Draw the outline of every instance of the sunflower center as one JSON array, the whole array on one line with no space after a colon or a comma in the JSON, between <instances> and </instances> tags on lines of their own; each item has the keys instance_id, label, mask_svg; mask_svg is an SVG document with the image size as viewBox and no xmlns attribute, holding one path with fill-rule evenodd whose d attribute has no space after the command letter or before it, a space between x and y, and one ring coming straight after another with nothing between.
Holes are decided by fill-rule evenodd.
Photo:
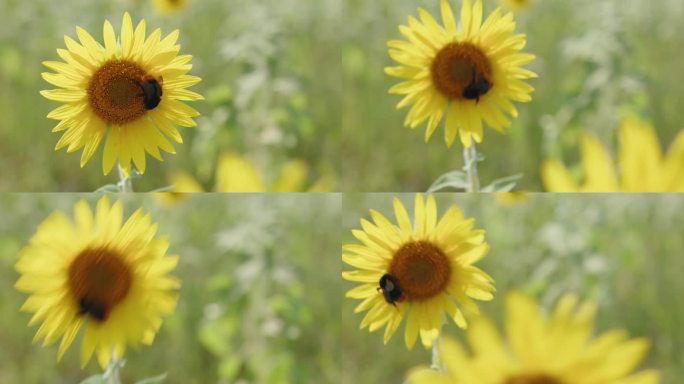
<instances>
[{"instance_id":1,"label":"sunflower center","mask_svg":"<svg viewBox=\"0 0 684 384\"><path fill-rule=\"evenodd\" d=\"M102 65L93 75L89 83L87 91L91 107L98 116L108 123L118 125L129 123L145 115L144 93L140 83L142 78L146 76L146 72L135 63L125 60L111 60Z\"/></svg>"},{"instance_id":2,"label":"sunflower center","mask_svg":"<svg viewBox=\"0 0 684 384\"><path fill-rule=\"evenodd\" d=\"M450 43L440 50L433 61L431 69L431 73L434 86L445 96L451 100L464 99L474 99L474 94L478 97L487 93L491 87L492 73L491 63L484 53L477 47L470 43Z\"/></svg>"},{"instance_id":3,"label":"sunflower center","mask_svg":"<svg viewBox=\"0 0 684 384\"><path fill-rule=\"evenodd\" d=\"M534 374L532 375L522 375L513 377L506 380L503 384L563 384L560 380L550 376L542 374Z\"/></svg>"},{"instance_id":4,"label":"sunflower center","mask_svg":"<svg viewBox=\"0 0 684 384\"><path fill-rule=\"evenodd\" d=\"M415 300L420 301L429 299L444 291L449 282L451 273L451 266L448 258L444 252L433 243L426 241L414 241L403 245L393 256L389 269L389 273L396 278L399 287L408 300Z\"/></svg>"},{"instance_id":5,"label":"sunflower center","mask_svg":"<svg viewBox=\"0 0 684 384\"><path fill-rule=\"evenodd\" d=\"M101 321L106 319L112 308L123 300L127 295L131 285L131 272L129 268L123 261L121 255L105 248L85 249L76 257L69 267L68 274L68 280L70 291L79 304L80 312Z\"/></svg>"}]
</instances>

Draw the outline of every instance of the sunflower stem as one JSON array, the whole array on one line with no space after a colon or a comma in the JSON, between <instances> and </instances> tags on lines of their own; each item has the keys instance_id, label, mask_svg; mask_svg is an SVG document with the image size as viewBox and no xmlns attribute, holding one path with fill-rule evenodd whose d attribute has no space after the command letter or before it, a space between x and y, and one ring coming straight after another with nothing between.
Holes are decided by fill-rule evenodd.
<instances>
[{"instance_id":1,"label":"sunflower stem","mask_svg":"<svg viewBox=\"0 0 684 384\"><path fill-rule=\"evenodd\" d=\"M121 384L120 373L120 369L122 364L117 358L115 353L112 353L112 357L108 366L103 374L103 378L107 379L107 384Z\"/></svg>"},{"instance_id":2,"label":"sunflower stem","mask_svg":"<svg viewBox=\"0 0 684 384\"><path fill-rule=\"evenodd\" d=\"M116 367L112 372L108 379L108 384L121 384L120 376L118 367L117 369Z\"/></svg>"},{"instance_id":3,"label":"sunflower stem","mask_svg":"<svg viewBox=\"0 0 684 384\"><path fill-rule=\"evenodd\" d=\"M120 191L123 192L133 192L132 181L130 177L126 177L124 172L119 162L117 165L119 177L119 181L117 185L118 186Z\"/></svg>"},{"instance_id":4,"label":"sunflower stem","mask_svg":"<svg viewBox=\"0 0 684 384\"><path fill-rule=\"evenodd\" d=\"M440 371L442 370L440 358L439 353L439 343L441 339L441 332L438 337L433 340L432 347L432 356L431 369L434 369Z\"/></svg>"},{"instance_id":5,"label":"sunflower stem","mask_svg":"<svg viewBox=\"0 0 684 384\"><path fill-rule=\"evenodd\" d=\"M466 187L466 192L479 192L480 185L477 168L477 150L474 142L470 147L464 147L463 151L464 161L464 170L466 171L468 183Z\"/></svg>"}]
</instances>

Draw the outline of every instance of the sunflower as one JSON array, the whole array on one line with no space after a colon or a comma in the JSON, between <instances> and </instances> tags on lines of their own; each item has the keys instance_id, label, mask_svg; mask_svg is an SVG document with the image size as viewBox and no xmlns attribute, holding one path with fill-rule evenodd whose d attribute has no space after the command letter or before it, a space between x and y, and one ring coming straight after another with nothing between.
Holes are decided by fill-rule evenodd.
<instances>
[{"instance_id":1,"label":"sunflower","mask_svg":"<svg viewBox=\"0 0 684 384\"><path fill-rule=\"evenodd\" d=\"M29 326L41 323L33 342L43 339L43 346L61 339L58 352L58 361L73 342L80 330L84 329L80 352L81 365L85 366L95 351L100 365L104 368L110 361L122 358L127 345L138 348L140 344L151 344L162 323L162 317L171 314L175 308L177 297L175 291L180 285L179 280L167 274L177 265L178 257L165 255L170 242L165 238L155 237L157 225L151 223L151 217L139 208L122 226L122 205L119 200L111 206L106 196L99 199L94 216L86 201L80 201L74 206L74 222L61 212L55 212L43 222L21 253L15 267L21 276L14 286L19 290L31 294L20 310L34 313Z\"/></svg>"},{"instance_id":2,"label":"sunflower","mask_svg":"<svg viewBox=\"0 0 684 384\"><path fill-rule=\"evenodd\" d=\"M531 198L530 192L518 191L516 192L498 192L494 194L496 199L501 205L509 207L514 205L518 203L523 203Z\"/></svg>"},{"instance_id":3,"label":"sunflower","mask_svg":"<svg viewBox=\"0 0 684 384\"><path fill-rule=\"evenodd\" d=\"M154 4L157 9L163 13L170 14L180 11L187 7L188 0L154 0Z\"/></svg>"},{"instance_id":4,"label":"sunflower","mask_svg":"<svg viewBox=\"0 0 684 384\"><path fill-rule=\"evenodd\" d=\"M425 202L421 194L417 194L415 200L415 227L411 223L408 214L399 199L393 199L398 228L376 210L370 210L374 223L361 219L362 230L353 230L351 234L363 244L348 244L343 246L343 261L358 270L342 272L343 278L360 284L346 293L346 297L363 300L356 308L355 313L368 311L361 323L361 328L369 327L371 332L385 326L384 343L388 341L399 326L403 318L407 317L405 328L405 342L408 349L412 348L419 334L424 347L430 347L433 341L440 333L445 312L460 328L466 328L467 324L459 305L471 312L478 313L478 307L472 299L489 300L493 298L493 279L473 264L483 258L489 250L488 244L484 242L484 230L473 230L474 219L465 219L459 208L453 205L438 222L435 198L430 194Z\"/></svg>"},{"instance_id":5,"label":"sunflower","mask_svg":"<svg viewBox=\"0 0 684 384\"><path fill-rule=\"evenodd\" d=\"M501 0L502 5L508 9L515 12L524 9L531 7L534 4L535 0Z\"/></svg>"},{"instance_id":6,"label":"sunflower","mask_svg":"<svg viewBox=\"0 0 684 384\"><path fill-rule=\"evenodd\" d=\"M204 99L201 95L185 89L201 81L199 77L187 75L192 66L189 62L193 56L178 54L180 46L176 44L179 34L178 29L161 40L161 32L159 28L146 37L146 22L142 19L134 31L130 15L124 13L120 38L118 42L111 23L105 20L103 29L104 47L99 43L84 29L77 27L78 42L65 35L66 50L60 49L56 50L64 62L46 61L44 65L56 73L41 73L44 80L60 89L40 91L44 97L65 104L50 112L46 117L60 121L52 132L64 132L55 149L67 148L68 153L83 148L80 165L84 166L97 150L101 141L105 140L102 166L105 175L109 173L117 160L126 174L130 174L132 161L139 172L144 173L146 166L146 152L163 162L159 148L169 153L176 153L173 145L167 140L166 135L178 143L182 143L182 138L175 125L190 127L197 126L192 118L200 114L182 102Z\"/></svg>"},{"instance_id":7,"label":"sunflower","mask_svg":"<svg viewBox=\"0 0 684 384\"><path fill-rule=\"evenodd\" d=\"M585 179L582 185L578 185L562 163L556 160L547 160L542 164L541 176L546 190L552 192L613 192L617 191L634 192L684 192L684 130L677 135L666 156L663 156L658 138L652 126L634 119L625 119L620 126L619 133L620 145L618 155L619 177L616 173L610 155L595 136L588 134L583 134L581 143L582 167Z\"/></svg>"},{"instance_id":8,"label":"sunflower","mask_svg":"<svg viewBox=\"0 0 684 384\"><path fill-rule=\"evenodd\" d=\"M266 185L261 174L255 165L236 153L224 153L219 158L216 171L216 183L215 188L217 192L263 192L267 191L278 192L298 192L302 191L319 192L326 192L332 190L331 181L325 178L320 179L308 188L304 188L309 174L309 167L307 163L299 159L289 160L283 164L277 177L270 186Z\"/></svg>"},{"instance_id":9,"label":"sunflower","mask_svg":"<svg viewBox=\"0 0 684 384\"><path fill-rule=\"evenodd\" d=\"M426 143L444 118L445 122L445 139L447 146L451 147L458 132L464 146L470 147L473 139L480 143L483 138L483 121L493 129L502 132L511 124L506 114L517 118L518 111L511 101L530 102L533 88L522 80L536 77L535 73L521 67L535 59L533 54L519 53L526 43L525 34L513 34L515 27L512 12L502 16L502 10L497 9L482 23L483 13L481 0L477 0L473 7L470 0L463 1L458 31L452 10L447 0L441 0L442 26L424 9L418 8L420 21L413 17L408 17L408 26L400 26L399 30L409 41L392 40L388 44L390 57L401 65L384 69L387 74L405 80L389 89L389 93L406 95L397 105L397 109L412 105L404 124L413 128L427 120Z\"/></svg>"},{"instance_id":10,"label":"sunflower","mask_svg":"<svg viewBox=\"0 0 684 384\"><path fill-rule=\"evenodd\" d=\"M311 192L328 192L333 190L333 181L327 177L323 177L317 180L311 185L306 187L310 169L309 165L301 159L288 160L282 165L276 179L270 184L266 183L259 168L246 158L234 152L227 152L220 155L216 167L214 191L219 192L300 192L304 191ZM180 171L172 173L169 178L172 184L174 193L198 192L204 191L199 183L187 172Z\"/></svg>"},{"instance_id":11,"label":"sunflower","mask_svg":"<svg viewBox=\"0 0 684 384\"><path fill-rule=\"evenodd\" d=\"M188 194L205 192L202 187L193 177L193 176L185 172L179 171L175 171L170 175L169 180L172 186L171 191L167 192L158 192L154 193L155 198L165 206L171 206L181 201L185 200L188 196Z\"/></svg>"},{"instance_id":12,"label":"sunflower","mask_svg":"<svg viewBox=\"0 0 684 384\"><path fill-rule=\"evenodd\" d=\"M507 319L506 326L508 341L503 341L492 322L483 317L474 320L467 334L472 353L468 354L459 343L448 339L443 340L440 352L441 361L445 363L446 370L441 372L427 369L414 371L407 381L412 384L430 383L491 384L654 384L659 382L658 371L648 370L633 374L637 367L646 355L649 345L646 339L630 339L624 330L614 329L592 338L593 319L596 309L595 303L588 301L580 304L576 295L566 295L559 302L549 320L540 314L540 310L533 299L515 291L507 296Z\"/></svg>"}]
</instances>

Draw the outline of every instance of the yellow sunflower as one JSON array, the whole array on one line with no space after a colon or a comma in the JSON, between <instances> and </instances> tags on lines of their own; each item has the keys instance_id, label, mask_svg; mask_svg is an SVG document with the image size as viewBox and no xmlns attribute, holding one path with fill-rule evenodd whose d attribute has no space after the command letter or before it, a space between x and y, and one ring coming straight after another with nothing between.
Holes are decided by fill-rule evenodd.
<instances>
[{"instance_id":1,"label":"yellow sunflower","mask_svg":"<svg viewBox=\"0 0 684 384\"><path fill-rule=\"evenodd\" d=\"M119 200L111 206L106 196L99 199L94 216L86 201L79 201L74 208L74 222L61 212L54 212L40 226L20 255L15 267L21 276L14 286L19 290L31 294L20 310L34 313L28 326L41 323L33 342L43 339L43 346L61 339L58 352L58 361L62 357L81 329L84 328L80 352L81 365L85 366L95 351L100 365L105 368L111 360L121 359L127 346L138 348L140 344L151 344L162 323L162 317L169 315L174 311L177 299L175 291L180 285L179 280L167 274L177 265L178 257L165 255L170 242L164 237L155 237L157 225L152 223L150 216L139 209L123 224L122 204Z\"/></svg>"},{"instance_id":2,"label":"yellow sunflower","mask_svg":"<svg viewBox=\"0 0 684 384\"><path fill-rule=\"evenodd\" d=\"M361 284L346 293L346 297L363 300L356 308L355 313L368 311L362 321L360 327L375 331L385 326L384 340L385 344L397 329L403 318L407 318L404 337L407 348L412 348L419 334L424 347L429 347L440 333L445 313L461 328L468 326L459 306L478 314L478 307L472 299L491 300L494 292L493 279L473 265L485 256L490 247L484 241L484 230L473 230L474 219L465 219L459 208L453 205L438 222L435 198L430 194L425 202L421 194L417 194L415 200L415 221L413 226L407 212L400 200L394 198L394 209L398 227L374 209L370 211L374 223L361 218L362 230L352 230L353 236L363 244L347 244L343 246L343 261L357 270L342 272L343 278Z\"/></svg>"},{"instance_id":3,"label":"yellow sunflower","mask_svg":"<svg viewBox=\"0 0 684 384\"><path fill-rule=\"evenodd\" d=\"M529 192L519 191L517 192L498 192L494 194L497 201L504 206L512 206L518 203L525 202L531 198L531 194Z\"/></svg>"},{"instance_id":4,"label":"yellow sunflower","mask_svg":"<svg viewBox=\"0 0 684 384\"><path fill-rule=\"evenodd\" d=\"M440 350L441 361L445 363L445 371L417 370L408 378L410 384L562 384L655 384L659 382L659 374L654 369L633 373L646 355L649 345L646 339L630 339L626 331L617 329L592 337L594 316L596 309L595 303L588 301L580 304L576 295L567 295L562 298L549 318L541 315L540 310L532 298L519 293L512 293L507 296L507 341L503 341L492 322L482 317L474 320L466 335L473 353L467 353L461 344L448 339L443 340Z\"/></svg>"},{"instance_id":5,"label":"yellow sunflower","mask_svg":"<svg viewBox=\"0 0 684 384\"><path fill-rule=\"evenodd\" d=\"M512 11L517 11L528 8L534 4L536 0L501 0L502 5L508 9Z\"/></svg>"},{"instance_id":6,"label":"yellow sunflower","mask_svg":"<svg viewBox=\"0 0 684 384\"><path fill-rule=\"evenodd\" d=\"M200 82L200 77L186 75L192 67L190 55L178 55L181 46L176 44L179 34L178 29L162 39L160 29L156 29L146 38L146 20L141 20L134 31L130 15L125 12L118 41L111 23L105 20L103 29L104 47L99 43L84 29L77 27L78 42L65 35L66 50L58 49L58 54L64 62L48 61L42 63L55 73L41 73L44 80L60 89L40 91L44 97L65 104L50 112L47 117L60 121L52 132L65 132L54 149L58 150L68 145L67 152L72 152L83 148L80 165L84 166L97 150L101 141L105 140L102 166L104 174L108 174L117 160L126 174L130 174L132 160L138 171L144 173L146 166L146 152L163 162L159 148L169 153L176 153L173 145L167 140L166 135L178 143L182 143L182 138L175 125L190 127L197 126L192 118L200 114L181 101L203 100L201 95L185 89Z\"/></svg>"},{"instance_id":7,"label":"yellow sunflower","mask_svg":"<svg viewBox=\"0 0 684 384\"><path fill-rule=\"evenodd\" d=\"M684 192L684 130L677 135L666 156L663 156L658 138L651 125L632 119L625 119L619 130L620 143L618 154L619 176L615 171L611 157L596 137L584 133L581 144L582 168L584 176L584 183L579 185L562 163L556 160L547 160L542 164L541 176L546 190L552 192L613 192L617 191L634 192Z\"/></svg>"},{"instance_id":8,"label":"yellow sunflower","mask_svg":"<svg viewBox=\"0 0 684 384\"><path fill-rule=\"evenodd\" d=\"M157 9L163 13L169 14L177 12L184 9L188 4L188 0L154 0L154 4Z\"/></svg>"},{"instance_id":9,"label":"yellow sunflower","mask_svg":"<svg viewBox=\"0 0 684 384\"><path fill-rule=\"evenodd\" d=\"M520 52L526 43L525 34L513 34L515 27L512 12L502 16L502 10L497 9L483 22L482 1L478 0L471 6L471 0L463 0L459 30L448 0L441 0L442 27L425 9L418 8L420 21L413 17L408 17L408 26L400 26L399 30L409 41L393 40L388 43L390 57L401 65L384 69L387 74L405 80L389 89L389 93L406 95L397 105L397 109L412 105L405 119L405 125L415 128L427 119L426 143L444 117L445 123L445 140L448 147L452 145L458 132L464 146L470 147L473 139L480 143L483 138L483 121L493 129L502 132L511 124L508 116L517 117L518 111L511 101L530 102L533 88L522 80L536 77L535 73L521 67L534 59L534 55Z\"/></svg>"},{"instance_id":10,"label":"yellow sunflower","mask_svg":"<svg viewBox=\"0 0 684 384\"><path fill-rule=\"evenodd\" d=\"M216 167L215 184L214 191L219 192L300 192L304 191L311 192L328 192L334 189L333 181L327 177L320 178L311 185L306 187L310 169L307 163L299 159L289 160L283 164L277 177L270 185L266 183L259 168L247 159L235 152L227 152L220 155ZM202 192L202 187L190 174L181 171L172 173L169 179L173 185L173 193Z\"/></svg>"}]
</instances>

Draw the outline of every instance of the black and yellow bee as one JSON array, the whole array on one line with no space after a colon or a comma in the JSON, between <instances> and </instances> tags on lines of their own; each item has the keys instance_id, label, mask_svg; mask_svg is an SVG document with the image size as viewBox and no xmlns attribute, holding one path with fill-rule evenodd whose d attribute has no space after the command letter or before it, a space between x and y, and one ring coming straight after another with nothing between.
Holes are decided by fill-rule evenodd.
<instances>
[{"instance_id":1,"label":"black and yellow bee","mask_svg":"<svg viewBox=\"0 0 684 384\"><path fill-rule=\"evenodd\" d=\"M156 108L161 101L162 93L163 78L160 77L161 82L152 76L143 76L139 81L136 81L136 84L142 89L142 93L138 95L143 97L144 106L146 110L150 110Z\"/></svg>"},{"instance_id":2,"label":"black and yellow bee","mask_svg":"<svg viewBox=\"0 0 684 384\"><path fill-rule=\"evenodd\" d=\"M382 292L385 299L389 304L396 306L396 302L400 302L404 300L404 296L402 291L398 284L398 280L390 274L386 273L380 278L379 282L379 286L378 290Z\"/></svg>"},{"instance_id":3,"label":"black and yellow bee","mask_svg":"<svg viewBox=\"0 0 684 384\"><path fill-rule=\"evenodd\" d=\"M106 306L102 304L96 300L85 298L81 298L79 301L80 314L87 314L100 321L106 320L107 315Z\"/></svg>"},{"instance_id":4,"label":"black and yellow bee","mask_svg":"<svg viewBox=\"0 0 684 384\"><path fill-rule=\"evenodd\" d=\"M465 87L462 94L464 98L471 100L476 100L476 103L479 102L479 98L490 90L492 86L492 84L484 75L478 76L477 70L473 69L472 79L469 85Z\"/></svg>"}]
</instances>

